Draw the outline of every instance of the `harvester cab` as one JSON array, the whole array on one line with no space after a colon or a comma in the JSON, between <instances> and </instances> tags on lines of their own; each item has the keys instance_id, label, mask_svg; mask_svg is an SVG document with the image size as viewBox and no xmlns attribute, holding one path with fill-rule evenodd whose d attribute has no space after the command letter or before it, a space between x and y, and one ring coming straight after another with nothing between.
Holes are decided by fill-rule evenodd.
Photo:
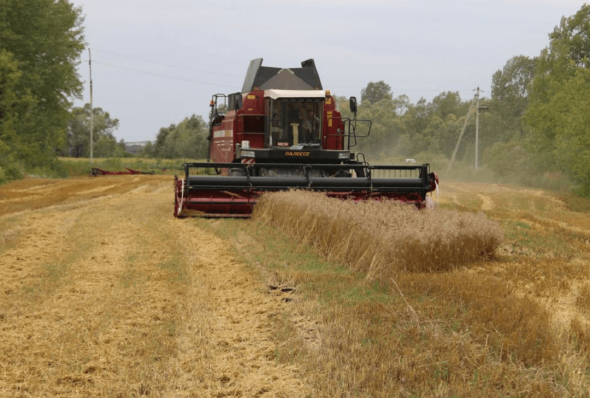
<instances>
[{"instance_id":1,"label":"harvester cab","mask_svg":"<svg viewBox=\"0 0 590 398\"><path fill-rule=\"evenodd\" d=\"M357 138L369 136L371 126L370 120L356 120L357 107L356 98L350 98L350 110L355 116L351 119L342 118L330 91L323 89L313 58L302 62L300 68L278 68L262 66L262 59L254 59L250 64L241 92L212 95L209 125L209 151L207 163L186 163L184 178L176 179L175 216L228 217L249 217L259 196L265 192L293 189L305 189L325 192L327 196L356 200L379 199L392 199L424 206L427 193L433 190L437 182L436 174L429 172L429 165L373 166L364 161L364 156L356 156L350 151L357 143ZM357 132L358 126L364 126L362 134Z\"/></svg>"}]
</instances>

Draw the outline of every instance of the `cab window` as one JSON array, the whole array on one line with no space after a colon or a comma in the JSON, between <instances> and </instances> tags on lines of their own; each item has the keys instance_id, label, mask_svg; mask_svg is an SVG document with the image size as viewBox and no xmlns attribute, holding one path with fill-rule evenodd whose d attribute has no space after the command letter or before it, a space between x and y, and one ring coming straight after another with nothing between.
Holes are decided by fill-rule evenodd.
<instances>
[{"instance_id":1,"label":"cab window","mask_svg":"<svg viewBox=\"0 0 590 398\"><path fill-rule=\"evenodd\" d=\"M267 108L269 124L269 132L268 145L274 147L290 147L294 145L315 144L321 147L322 126L323 114L323 99L278 99L276 100L270 100L270 104Z\"/></svg>"}]
</instances>

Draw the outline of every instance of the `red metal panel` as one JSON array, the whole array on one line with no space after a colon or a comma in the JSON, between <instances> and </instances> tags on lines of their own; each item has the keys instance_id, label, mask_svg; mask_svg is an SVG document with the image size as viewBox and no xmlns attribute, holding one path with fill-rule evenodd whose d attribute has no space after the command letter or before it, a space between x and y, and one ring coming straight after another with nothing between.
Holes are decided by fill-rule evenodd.
<instances>
[{"instance_id":1,"label":"red metal panel","mask_svg":"<svg viewBox=\"0 0 590 398\"><path fill-rule=\"evenodd\" d=\"M240 143L245 140L249 142L251 148L264 148L265 115L264 90L255 90L249 93L243 95L243 104L242 109L238 111L236 142Z\"/></svg>"},{"instance_id":2,"label":"red metal panel","mask_svg":"<svg viewBox=\"0 0 590 398\"><path fill-rule=\"evenodd\" d=\"M255 115L258 114L265 115L264 102L264 90L256 90L244 95L243 100L242 112L239 113Z\"/></svg>"},{"instance_id":3,"label":"red metal panel","mask_svg":"<svg viewBox=\"0 0 590 398\"><path fill-rule=\"evenodd\" d=\"M324 144L324 149L337 150L344 150L344 125L341 120L341 114L336 110L336 106L334 98L328 94L324 106L324 130L323 132L324 136L323 140ZM340 134L338 131L340 128Z\"/></svg>"}]
</instances>

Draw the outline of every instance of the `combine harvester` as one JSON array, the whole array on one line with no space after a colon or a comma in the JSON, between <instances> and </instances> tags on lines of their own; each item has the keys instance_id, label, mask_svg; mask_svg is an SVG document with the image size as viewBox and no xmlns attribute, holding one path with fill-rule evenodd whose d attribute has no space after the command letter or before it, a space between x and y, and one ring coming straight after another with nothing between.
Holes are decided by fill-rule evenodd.
<instances>
[{"instance_id":1,"label":"combine harvester","mask_svg":"<svg viewBox=\"0 0 590 398\"><path fill-rule=\"evenodd\" d=\"M357 104L355 96L350 98L350 110L354 115L353 119L343 119L329 90L324 91L313 59L302 62L300 68L286 68L264 67L260 58L251 61L241 92L226 95L216 94L212 96L209 129L209 150L207 163L184 163L184 178L175 177L175 216L248 218L260 195L267 192L295 189L301 189L324 192L327 196L358 201L371 200L396 200L423 208L433 202L426 195L437 188L438 176L430 172L428 164L416 165L368 165L363 154L350 152L360 137L368 137L372 122L356 119ZM362 134L356 133L359 124L365 127Z\"/></svg>"}]
</instances>

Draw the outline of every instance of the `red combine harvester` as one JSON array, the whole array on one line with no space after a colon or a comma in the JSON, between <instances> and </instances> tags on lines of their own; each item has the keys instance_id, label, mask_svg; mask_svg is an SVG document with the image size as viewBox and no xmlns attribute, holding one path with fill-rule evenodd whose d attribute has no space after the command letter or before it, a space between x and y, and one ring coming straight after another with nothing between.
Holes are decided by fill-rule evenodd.
<instances>
[{"instance_id":1,"label":"red combine harvester","mask_svg":"<svg viewBox=\"0 0 590 398\"><path fill-rule=\"evenodd\" d=\"M216 94L212 96L209 129L209 151L207 163L185 163L184 178L175 177L175 216L221 217L246 218L250 216L259 196L266 192L296 189L320 191L331 197L358 201L387 199L413 204L421 208L428 205L427 193L436 189L439 177L429 171L429 165L369 165L362 154L355 155L350 149L357 144L357 138L370 135L371 121L356 119L356 98L350 97L350 108L354 115L353 119L343 119L329 90L324 91L313 59L302 62L300 68L263 67L260 58L251 61L241 92L226 95ZM356 133L359 125L364 128L364 133Z\"/></svg>"}]
</instances>

